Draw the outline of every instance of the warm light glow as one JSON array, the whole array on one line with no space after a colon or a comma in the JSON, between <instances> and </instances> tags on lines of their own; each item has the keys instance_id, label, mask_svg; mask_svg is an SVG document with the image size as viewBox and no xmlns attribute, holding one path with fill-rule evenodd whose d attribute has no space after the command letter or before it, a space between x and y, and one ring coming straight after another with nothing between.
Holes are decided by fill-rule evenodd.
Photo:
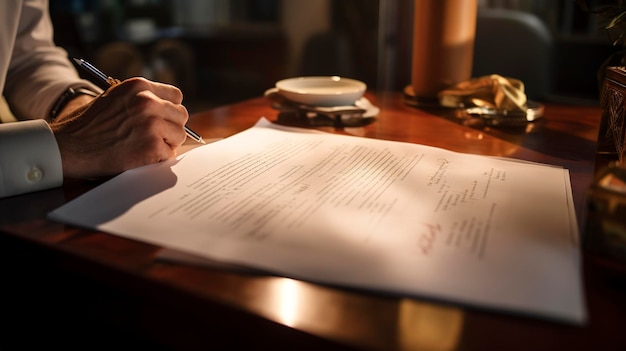
<instances>
[{"instance_id":1,"label":"warm light glow","mask_svg":"<svg viewBox=\"0 0 626 351\"><path fill-rule=\"evenodd\" d=\"M484 135L482 132L476 131L472 131L464 133L465 138L469 140L482 140L484 139Z\"/></svg>"},{"instance_id":2,"label":"warm light glow","mask_svg":"<svg viewBox=\"0 0 626 351\"><path fill-rule=\"evenodd\" d=\"M398 334L400 345L402 350L417 350L450 351L457 349L462 332L464 316L462 310L458 308L440 306L426 303L419 302L407 299L403 299L400 303L399 309Z\"/></svg>"},{"instance_id":3,"label":"warm light glow","mask_svg":"<svg viewBox=\"0 0 626 351\"><path fill-rule=\"evenodd\" d=\"M278 301L275 302L278 307L278 318L280 322L290 327L294 327L299 310L299 303L300 301L298 291L298 282L294 280L285 278L280 280L277 287L278 293L276 294Z\"/></svg>"}]
</instances>

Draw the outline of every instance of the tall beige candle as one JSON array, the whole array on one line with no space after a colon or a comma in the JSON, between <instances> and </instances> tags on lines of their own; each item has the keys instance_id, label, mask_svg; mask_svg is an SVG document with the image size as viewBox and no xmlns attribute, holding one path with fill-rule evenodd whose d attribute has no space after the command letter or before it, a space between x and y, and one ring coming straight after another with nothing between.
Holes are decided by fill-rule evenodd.
<instances>
[{"instance_id":1,"label":"tall beige candle","mask_svg":"<svg viewBox=\"0 0 626 351\"><path fill-rule=\"evenodd\" d=\"M477 10L477 0L415 0L414 7L414 23L411 86L417 100L435 100L439 91L451 85L471 78Z\"/></svg>"}]
</instances>

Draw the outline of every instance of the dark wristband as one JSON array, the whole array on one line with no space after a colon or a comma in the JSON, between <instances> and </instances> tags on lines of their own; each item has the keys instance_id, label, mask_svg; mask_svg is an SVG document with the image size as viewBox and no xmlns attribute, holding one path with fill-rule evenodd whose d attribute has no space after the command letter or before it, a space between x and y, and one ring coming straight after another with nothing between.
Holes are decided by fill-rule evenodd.
<instances>
[{"instance_id":1,"label":"dark wristband","mask_svg":"<svg viewBox=\"0 0 626 351\"><path fill-rule=\"evenodd\" d=\"M88 89L82 88L78 88L76 89L72 88L68 88L59 98L52 107L50 113L50 118L52 119L56 118L60 111L66 106L68 102L74 98L79 95L87 95L97 97L99 94Z\"/></svg>"}]
</instances>

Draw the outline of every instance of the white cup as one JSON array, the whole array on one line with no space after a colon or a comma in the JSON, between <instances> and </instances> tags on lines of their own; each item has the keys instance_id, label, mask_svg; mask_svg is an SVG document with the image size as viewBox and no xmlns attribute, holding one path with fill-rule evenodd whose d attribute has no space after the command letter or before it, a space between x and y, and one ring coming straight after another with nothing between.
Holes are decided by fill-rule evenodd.
<instances>
[{"instance_id":1,"label":"white cup","mask_svg":"<svg viewBox=\"0 0 626 351\"><path fill-rule=\"evenodd\" d=\"M276 82L275 87L266 91L265 95L276 93L288 100L305 105L325 107L354 105L356 101L362 97L366 89L366 84L357 80L335 76L307 76L286 79Z\"/></svg>"}]
</instances>

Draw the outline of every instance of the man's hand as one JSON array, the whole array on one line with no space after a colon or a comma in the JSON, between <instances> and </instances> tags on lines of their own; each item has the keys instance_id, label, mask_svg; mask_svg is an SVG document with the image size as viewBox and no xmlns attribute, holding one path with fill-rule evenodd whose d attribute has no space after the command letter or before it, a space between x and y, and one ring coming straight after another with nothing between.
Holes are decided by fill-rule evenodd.
<instances>
[{"instance_id":1,"label":"man's hand","mask_svg":"<svg viewBox=\"0 0 626 351\"><path fill-rule=\"evenodd\" d=\"M141 78L131 78L107 90L104 94L69 114L60 116L50 124L60 149L62 160L64 176L72 178L89 178L113 175L129 169L166 160L174 156L176 148L184 142L186 137L184 126L188 118L188 112L182 104L182 92L174 86L154 82Z\"/></svg>"}]
</instances>

